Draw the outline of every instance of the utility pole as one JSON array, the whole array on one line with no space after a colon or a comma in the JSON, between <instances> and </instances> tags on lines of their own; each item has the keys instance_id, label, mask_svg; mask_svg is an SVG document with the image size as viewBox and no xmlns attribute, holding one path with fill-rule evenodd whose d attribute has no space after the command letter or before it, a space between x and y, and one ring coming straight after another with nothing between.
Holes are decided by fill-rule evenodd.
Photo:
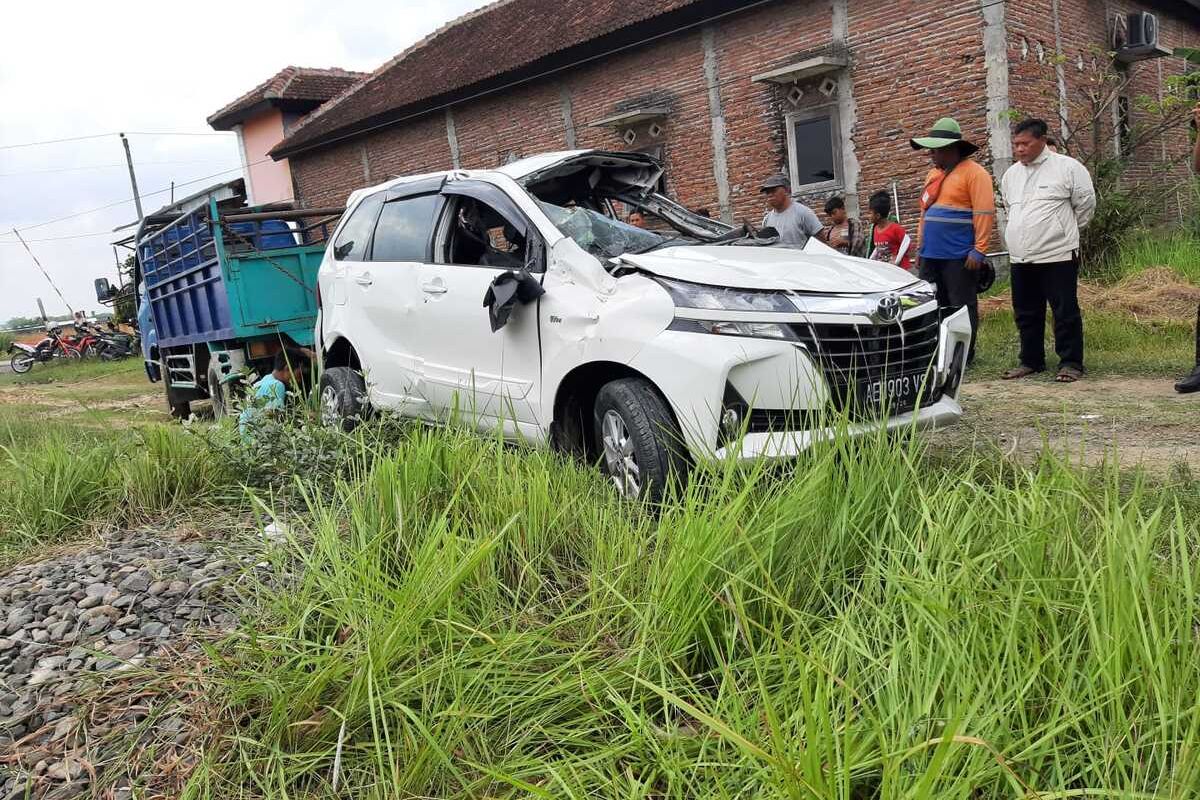
<instances>
[{"instance_id":1,"label":"utility pole","mask_svg":"<svg viewBox=\"0 0 1200 800\"><path fill-rule=\"evenodd\" d=\"M133 194L136 209L139 223L143 220L144 216L139 194L134 167L132 160L129 143L123 131L119 135L124 148Z\"/></svg>"},{"instance_id":2,"label":"utility pole","mask_svg":"<svg viewBox=\"0 0 1200 800\"><path fill-rule=\"evenodd\" d=\"M38 296L37 303L42 321L47 323L48 319L42 299Z\"/></svg>"}]
</instances>

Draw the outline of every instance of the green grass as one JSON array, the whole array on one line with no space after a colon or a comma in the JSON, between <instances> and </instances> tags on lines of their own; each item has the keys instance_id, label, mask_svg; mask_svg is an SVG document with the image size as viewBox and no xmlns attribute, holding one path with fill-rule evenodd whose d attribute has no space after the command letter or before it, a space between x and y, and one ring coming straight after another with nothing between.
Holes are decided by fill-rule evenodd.
<instances>
[{"instance_id":1,"label":"green grass","mask_svg":"<svg viewBox=\"0 0 1200 800\"><path fill-rule=\"evenodd\" d=\"M416 429L396 447L366 451L359 468L284 519L294 537L274 554L284 584L260 587L263 612L216 653L208 697L225 711L226 734L210 747L185 797L916 798L1190 797L1200 782L1200 637L1200 531L1175 498L1197 484L1159 493L1114 470L1084 474L1046 457L1034 470L1015 469L988 452L939 466L911 442L884 436L820 447L786 473L717 469L656 514L616 501L595 474L559 459L457 434Z\"/></svg>"},{"instance_id":2,"label":"green grass","mask_svg":"<svg viewBox=\"0 0 1200 800\"><path fill-rule=\"evenodd\" d=\"M1112 266L1102 277L1110 281L1119 280L1151 267L1165 267L1171 269L1190 282L1200 285L1200 237L1180 231L1154 231L1126 238L1122 244L1119 253Z\"/></svg>"},{"instance_id":3,"label":"green grass","mask_svg":"<svg viewBox=\"0 0 1200 800\"><path fill-rule=\"evenodd\" d=\"M100 380L116 377L132 380L138 379L148 387L152 385L146 380L143 364L139 356L117 361L104 361L97 359L56 359L50 362L34 364L30 371L22 375L7 371L0 373L0 387L9 386L23 386L64 383L77 383L90 380Z\"/></svg>"},{"instance_id":4,"label":"green grass","mask_svg":"<svg viewBox=\"0 0 1200 800\"><path fill-rule=\"evenodd\" d=\"M238 506L241 494L238 483L195 439L179 428L159 425L133 430L95 432L75 427L9 427L0 442L0 563L9 562L33 550L78 539L98 526L120 526L148 522L181 509L208 504Z\"/></svg>"},{"instance_id":5,"label":"green grass","mask_svg":"<svg viewBox=\"0 0 1200 800\"><path fill-rule=\"evenodd\" d=\"M1085 364L1091 376L1117 375L1176 376L1185 373L1194 361L1195 338L1191 326L1183 323L1143 322L1124 315L1090 311L1084 309ZM1017 333L1011 309L1002 309L986 314L981 321L974 375L986 379L1016 365L1019 346ZM1056 369L1057 361L1053 348L1053 332L1048 321L1045 340L1048 369Z\"/></svg>"}]
</instances>

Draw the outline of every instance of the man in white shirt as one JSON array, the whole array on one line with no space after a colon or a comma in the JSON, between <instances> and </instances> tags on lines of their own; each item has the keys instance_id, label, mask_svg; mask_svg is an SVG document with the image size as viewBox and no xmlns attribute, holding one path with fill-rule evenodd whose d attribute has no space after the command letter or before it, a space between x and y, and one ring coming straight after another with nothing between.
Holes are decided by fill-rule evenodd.
<instances>
[{"instance_id":1,"label":"man in white shirt","mask_svg":"<svg viewBox=\"0 0 1200 800\"><path fill-rule=\"evenodd\" d=\"M1083 325L1077 294L1080 230L1093 218L1096 202L1094 187L1087 169L1077 160L1047 148L1047 123L1039 119L1026 119L1014 127L1013 150L1018 160L1006 171L1000 183L1008 214L1004 238L1010 255L1013 310L1020 338L1019 365L1003 373L1005 379L1021 378L1045 370L1044 332L1047 303L1053 312L1055 349L1060 361L1056 381L1066 383L1077 381L1083 376Z\"/></svg>"}]
</instances>

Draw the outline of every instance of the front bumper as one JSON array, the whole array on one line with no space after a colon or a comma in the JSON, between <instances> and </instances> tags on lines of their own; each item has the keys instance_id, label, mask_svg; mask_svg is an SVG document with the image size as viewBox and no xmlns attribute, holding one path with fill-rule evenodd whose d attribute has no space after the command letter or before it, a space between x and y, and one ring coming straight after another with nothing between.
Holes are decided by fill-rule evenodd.
<instances>
[{"instance_id":1,"label":"front bumper","mask_svg":"<svg viewBox=\"0 0 1200 800\"><path fill-rule=\"evenodd\" d=\"M838 410L829 381L810 353L795 342L668 331L651 341L630 365L651 379L670 403L690 454L697 461L794 457L814 444L841 434L859 436L883 429L932 429L947 426L962 417L959 395L970 331L966 309L961 309L940 322L931 378L937 390L936 400L921 407L893 415L867 419L844 415ZM751 408L785 422L741 433L724 429L722 422L732 391Z\"/></svg>"},{"instance_id":2,"label":"front bumper","mask_svg":"<svg viewBox=\"0 0 1200 800\"><path fill-rule=\"evenodd\" d=\"M868 422L851 422L841 426L802 431L748 433L732 444L715 451L716 460L734 459L741 461L790 458L797 456L816 444L832 440L839 435L862 436L884 429L890 430L942 428L957 422L962 414L962 408L956 399L944 396L938 402L911 412Z\"/></svg>"}]
</instances>

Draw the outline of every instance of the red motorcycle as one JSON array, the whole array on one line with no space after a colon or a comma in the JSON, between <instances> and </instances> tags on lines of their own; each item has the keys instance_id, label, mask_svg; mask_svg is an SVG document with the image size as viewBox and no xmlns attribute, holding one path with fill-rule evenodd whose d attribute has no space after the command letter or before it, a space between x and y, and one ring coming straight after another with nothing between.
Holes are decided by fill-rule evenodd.
<instances>
[{"instance_id":1,"label":"red motorcycle","mask_svg":"<svg viewBox=\"0 0 1200 800\"><path fill-rule=\"evenodd\" d=\"M28 372L35 363L44 363L56 358L83 358L83 349L63 335L60 327L54 327L48 331L47 336L34 345L17 342L10 344L9 351L12 355L10 362L13 372L20 374Z\"/></svg>"}]
</instances>

